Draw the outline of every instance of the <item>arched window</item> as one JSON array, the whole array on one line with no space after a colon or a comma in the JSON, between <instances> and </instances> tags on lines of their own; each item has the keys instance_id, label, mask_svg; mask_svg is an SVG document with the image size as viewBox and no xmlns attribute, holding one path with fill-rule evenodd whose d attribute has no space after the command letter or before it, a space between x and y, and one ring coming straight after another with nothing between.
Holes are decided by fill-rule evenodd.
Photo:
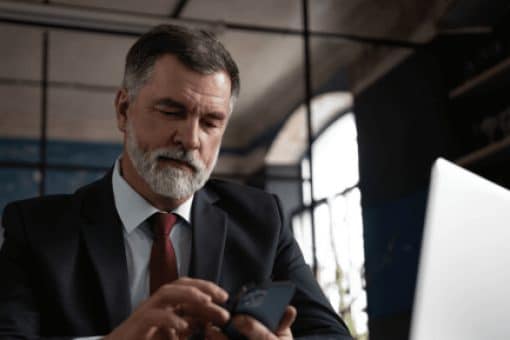
<instances>
[{"instance_id":1,"label":"arched window","mask_svg":"<svg viewBox=\"0 0 510 340\"><path fill-rule=\"evenodd\" d=\"M301 158L303 203L301 207L294 212L291 219L294 235L302 250L307 263L312 267L314 255L317 260L317 280L334 307L347 323L356 339L368 339L368 330L366 309L367 301L364 278L363 230L361 208L361 195L358 185L359 179L357 133L355 119L352 109L352 97L342 93L331 93L318 96L312 100L312 121L314 136L312 147L313 172L313 201L310 192L309 160L305 157ZM290 137L294 142L298 140L302 150L292 150L293 154L305 155L304 109L300 106L290 118L279 137L285 137L288 146ZM282 140L277 140L270 153L274 163L277 156L276 146L285 144ZM312 236L312 215L314 219L315 235L315 245ZM290 151L280 153L288 158Z\"/></svg>"}]
</instances>

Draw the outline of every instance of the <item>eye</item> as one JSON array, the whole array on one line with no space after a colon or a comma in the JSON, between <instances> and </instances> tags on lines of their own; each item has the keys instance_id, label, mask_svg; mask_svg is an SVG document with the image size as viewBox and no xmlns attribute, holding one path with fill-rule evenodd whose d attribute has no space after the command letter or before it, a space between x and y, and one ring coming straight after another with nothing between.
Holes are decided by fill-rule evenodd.
<instances>
[{"instance_id":1,"label":"eye","mask_svg":"<svg viewBox=\"0 0 510 340\"><path fill-rule=\"evenodd\" d=\"M221 129L224 125L226 121L225 117L219 114L212 113L214 114L207 114L201 117L201 122L200 124L206 129L210 129L208 130L215 129Z\"/></svg>"},{"instance_id":2,"label":"eye","mask_svg":"<svg viewBox=\"0 0 510 340\"><path fill-rule=\"evenodd\" d=\"M206 127L207 128L214 128L219 127L219 125L217 121L213 119L205 119L207 120L202 120L202 125Z\"/></svg>"},{"instance_id":3,"label":"eye","mask_svg":"<svg viewBox=\"0 0 510 340\"><path fill-rule=\"evenodd\" d=\"M168 116L184 116L185 114L186 113L182 110L178 109L173 110L171 109L158 109L157 107L157 111L158 111L162 114Z\"/></svg>"}]
</instances>

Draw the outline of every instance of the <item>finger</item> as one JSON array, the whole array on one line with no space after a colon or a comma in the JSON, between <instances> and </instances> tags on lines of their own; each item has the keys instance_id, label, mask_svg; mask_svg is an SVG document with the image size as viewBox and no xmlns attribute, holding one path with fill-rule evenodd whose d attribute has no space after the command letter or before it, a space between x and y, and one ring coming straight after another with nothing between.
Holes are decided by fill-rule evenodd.
<instances>
[{"instance_id":1,"label":"finger","mask_svg":"<svg viewBox=\"0 0 510 340\"><path fill-rule=\"evenodd\" d=\"M223 289L217 285L212 282L204 280L186 277L180 277L175 283L179 285L192 286L198 289L204 293L210 296L215 302L220 303L224 303L228 298L228 293Z\"/></svg>"},{"instance_id":2,"label":"finger","mask_svg":"<svg viewBox=\"0 0 510 340\"><path fill-rule=\"evenodd\" d=\"M170 328L169 331L169 339L172 340L179 340L176 330L174 328Z\"/></svg>"},{"instance_id":3,"label":"finger","mask_svg":"<svg viewBox=\"0 0 510 340\"><path fill-rule=\"evenodd\" d=\"M276 336L263 325L263 324L251 317L246 315L238 315L233 318L233 324L236 329L243 335L250 339L278 340Z\"/></svg>"},{"instance_id":4,"label":"finger","mask_svg":"<svg viewBox=\"0 0 510 340\"><path fill-rule=\"evenodd\" d=\"M278 328L276 332L276 334L282 333L284 331L289 328L293 323L294 322L297 315L297 312L294 306L287 306L284 315L281 320Z\"/></svg>"},{"instance_id":5,"label":"finger","mask_svg":"<svg viewBox=\"0 0 510 340\"><path fill-rule=\"evenodd\" d=\"M150 327L145 337L144 338L145 340L154 339L155 339L155 336L158 331L158 328L156 327Z\"/></svg>"},{"instance_id":6,"label":"finger","mask_svg":"<svg viewBox=\"0 0 510 340\"><path fill-rule=\"evenodd\" d=\"M208 340L228 340L228 339L224 333L217 327L212 325L208 325L205 330L205 338Z\"/></svg>"},{"instance_id":7,"label":"finger","mask_svg":"<svg viewBox=\"0 0 510 340\"><path fill-rule=\"evenodd\" d=\"M199 289L195 287L191 286L184 286L173 283L161 286L150 298L150 303L154 306L158 307L175 306L181 303L185 302L190 303L205 304L211 302L212 300L211 296L203 292Z\"/></svg>"},{"instance_id":8,"label":"finger","mask_svg":"<svg viewBox=\"0 0 510 340\"><path fill-rule=\"evenodd\" d=\"M229 321L230 315L227 310L214 303L210 295L205 293L200 289L195 286L202 284L208 285L207 281L191 279L185 279L178 283L176 282L162 286L150 299L150 304L143 307L146 309L158 309L172 307L177 315L184 316L188 315L199 318L205 323L210 321L221 325ZM184 284L190 282L193 284Z\"/></svg>"},{"instance_id":9,"label":"finger","mask_svg":"<svg viewBox=\"0 0 510 340\"><path fill-rule=\"evenodd\" d=\"M149 340L180 340L179 336L177 332L174 328L159 328L155 334L155 336Z\"/></svg>"},{"instance_id":10,"label":"finger","mask_svg":"<svg viewBox=\"0 0 510 340\"><path fill-rule=\"evenodd\" d=\"M145 336L145 340L167 340L171 339L171 336L169 332L169 329L163 329L155 327L154 326L150 333L149 332L146 338Z\"/></svg>"},{"instance_id":11,"label":"finger","mask_svg":"<svg viewBox=\"0 0 510 340\"><path fill-rule=\"evenodd\" d=\"M190 316L193 318L197 318L203 321L203 325L209 322L211 322L218 325L222 325L228 322L230 318L230 314L227 310L216 304L212 302L204 305L194 304L190 304L186 303L179 305L179 314L183 316Z\"/></svg>"},{"instance_id":12,"label":"finger","mask_svg":"<svg viewBox=\"0 0 510 340\"><path fill-rule=\"evenodd\" d=\"M199 331L205 327L206 322L190 316L183 316L183 317L188 323L189 327L188 331L189 335L190 335L195 332Z\"/></svg>"},{"instance_id":13,"label":"finger","mask_svg":"<svg viewBox=\"0 0 510 340\"><path fill-rule=\"evenodd\" d=\"M188 322L182 318L178 316L170 309L153 309L144 313L144 318L142 321L143 324L150 326L148 333L154 332L154 327L164 329L169 329L171 328L176 330L179 332L184 332L188 330L189 326Z\"/></svg>"}]
</instances>

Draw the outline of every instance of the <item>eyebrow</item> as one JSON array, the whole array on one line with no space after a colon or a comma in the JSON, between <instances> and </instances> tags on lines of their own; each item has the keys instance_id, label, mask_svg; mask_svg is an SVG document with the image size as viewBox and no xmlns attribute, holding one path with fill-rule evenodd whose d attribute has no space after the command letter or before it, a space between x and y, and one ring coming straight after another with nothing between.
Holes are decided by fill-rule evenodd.
<instances>
[{"instance_id":1,"label":"eyebrow","mask_svg":"<svg viewBox=\"0 0 510 340\"><path fill-rule=\"evenodd\" d=\"M205 115L207 117L209 117L215 119L222 120L226 118L226 115L224 113L220 112L210 112Z\"/></svg>"},{"instance_id":2,"label":"eyebrow","mask_svg":"<svg viewBox=\"0 0 510 340\"><path fill-rule=\"evenodd\" d=\"M187 109L185 105L173 99L166 97L168 98L163 98L155 100L154 106L162 106L179 108L180 109L185 110ZM214 118L215 119L219 119L221 120L226 118L227 116L228 115L220 111L211 111L213 112L209 112L205 113L205 116Z\"/></svg>"},{"instance_id":3,"label":"eyebrow","mask_svg":"<svg viewBox=\"0 0 510 340\"><path fill-rule=\"evenodd\" d=\"M155 101L154 105L157 106L158 106L177 107L182 109L186 109L186 107L184 104L170 98L163 98Z\"/></svg>"}]
</instances>

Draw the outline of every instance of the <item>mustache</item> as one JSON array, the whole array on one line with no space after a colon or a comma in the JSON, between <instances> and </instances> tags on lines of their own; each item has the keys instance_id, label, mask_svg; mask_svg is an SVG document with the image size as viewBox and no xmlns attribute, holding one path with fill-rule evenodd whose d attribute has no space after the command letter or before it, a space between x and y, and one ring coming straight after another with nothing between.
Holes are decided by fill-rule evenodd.
<instances>
[{"instance_id":1,"label":"mustache","mask_svg":"<svg viewBox=\"0 0 510 340\"><path fill-rule=\"evenodd\" d=\"M196 171L202 170L204 168L204 164L198 159L193 155L193 152L180 149L170 148L160 148L150 152L150 157L152 160L156 160L161 157L170 159L185 163L187 165Z\"/></svg>"}]
</instances>

